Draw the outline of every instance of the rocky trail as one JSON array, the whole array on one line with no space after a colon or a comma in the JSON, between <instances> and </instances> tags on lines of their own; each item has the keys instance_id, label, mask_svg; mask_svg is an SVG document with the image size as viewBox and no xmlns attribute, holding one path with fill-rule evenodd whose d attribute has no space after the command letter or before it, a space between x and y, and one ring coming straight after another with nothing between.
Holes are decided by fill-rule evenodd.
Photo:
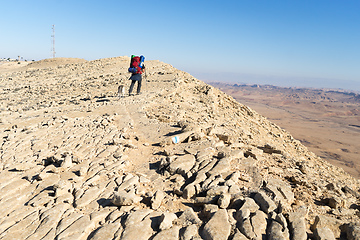
<instances>
[{"instance_id":1,"label":"rocky trail","mask_svg":"<svg viewBox=\"0 0 360 240\"><path fill-rule=\"evenodd\" d=\"M0 134L2 141L0 148L0 239L167 239L234 239L360 239L360 182L343 171L319 158L288 133L248 107L237 102L228 95L167 64L157 61L145 61L147 71L141 94L119 98L116 90L119 84L129 85L127 69L129 62L128 56L90 61L75 59L56 59L39 61L14 69L0 72Z\"/></svg>"}]
</instances>

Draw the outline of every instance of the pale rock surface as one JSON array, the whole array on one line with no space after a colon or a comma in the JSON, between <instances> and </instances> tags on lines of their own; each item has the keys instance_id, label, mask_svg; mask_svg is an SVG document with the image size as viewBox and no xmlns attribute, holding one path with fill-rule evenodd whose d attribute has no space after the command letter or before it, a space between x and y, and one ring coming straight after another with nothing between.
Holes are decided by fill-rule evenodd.
<instances>
[{"instance_id":1,"label":"pale rock surface","mask_svg":"<svg viewBox=\"0 0 360 240\"><path fill-rule=\"evenodd\" d=\"M173 225L173 221L178 218L177 217L175 213L166 213L168 212L161 214L161 220L160 218L161 224L160 222L159 229L161 230L165 230L171 228Z\"/></svg>"},{"instance_id":2,"label":"pale rock surface","mask_svg":"<svg viewBox=\"0 0 360 240\"><path fill-rule=\"evenodd\" d=\"M0 70L0 239L151 239L176 239L189 240L212 239L268 239L279 240L316 238L321 239L359 239L360 203L360 182L311 152L284 130L256 112L224 93L165 63L158 61L146 61L146 74L143 79L142 95L117 97L118 84L129 88L128 57L117 57L90 61L60 58L43 60L11 69ZM181 139L176 143L172 140L176 135Z\"/></svg>"},{"instance_id":3,"label":"pale rock surface","mask_svg":"<svg viewBox=\"0 0 360 240\"><path fill-rule=\"evenodd\" d=\"M113 197L111 201L114 205L119 206L128 206L133 205L139 203L142 199L142 198L138 196L133 192L119 191L121 192L114 192Z\"/></svg>"},{"instance_id":4,"label":"pale rock surface","mask_svg":"<svg viewBox=\"0 0 360 240\"><path fill-rule=\"evenodd\" d=\"M231 228L230 224L228 220L228 215L225 209L220 209L222 210L217 211L206 224L204 227L203 233L204 239L209 240L215 240L215 239L219 240L223 239L225 240L229 238Z\"/></svg>"}]
</instances>

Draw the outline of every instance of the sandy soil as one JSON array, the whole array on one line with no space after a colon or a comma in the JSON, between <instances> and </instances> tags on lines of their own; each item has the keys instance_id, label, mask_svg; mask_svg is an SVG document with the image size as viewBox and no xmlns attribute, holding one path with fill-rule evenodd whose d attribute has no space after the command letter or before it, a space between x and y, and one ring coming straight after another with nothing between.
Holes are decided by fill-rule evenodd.
<instances>
[{"instance_id":1,"label":"sandy soil","mask_svg":"<svg viewBox=\"0 0 360 240\"><path fill-rule=\"evenodd\" d=\"M360 178L360 160L359 156L360 150L360 97L354 93L345 92L337 90L331 90L296 88L283 88L271 86L247 85L232 85L212 83L212 85L231 95L238 101L250 107L267 118L292 134L295 138L300 140L311 151L315 153L322 158L337 166L341 167L346 171L355 177Z\"/></svg>"}]
</instances>

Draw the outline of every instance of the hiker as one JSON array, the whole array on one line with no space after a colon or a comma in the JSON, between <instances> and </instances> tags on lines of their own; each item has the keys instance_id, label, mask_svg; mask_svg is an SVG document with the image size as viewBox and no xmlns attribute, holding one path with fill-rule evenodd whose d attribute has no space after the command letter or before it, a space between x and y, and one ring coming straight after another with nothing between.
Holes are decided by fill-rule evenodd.
<instances>
[{"instance_id":1,"label":"hiker","mask_svg":"<svg viewBox=\"0 0 360 240\"><path fill-rule=\"evenodd\" d=\"M129 96L130 96L133 90L135 84L137 81L137 94L140 94L141 92L142 74L145 69L145 67L143 64L144 58L145 60L144 56L140 56L140 57L132 55L131 60L131 62L129 70L132 74L130 78L128 79L132 80L129 90Z\"/></svg>"}]
</instances>

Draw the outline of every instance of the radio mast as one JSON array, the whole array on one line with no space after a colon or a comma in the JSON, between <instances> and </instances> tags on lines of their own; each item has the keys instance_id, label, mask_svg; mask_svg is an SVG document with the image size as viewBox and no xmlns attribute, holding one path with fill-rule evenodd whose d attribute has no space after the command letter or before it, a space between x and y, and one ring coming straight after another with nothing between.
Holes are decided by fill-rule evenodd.
<instances>
[{"instance_id":1,"label":"radio mast","mask_svg":"<svg viewBox=\"0 0 360 240\"><path fill-rule=\"evenodd\" d=\"M56 54L55 49L55 25L52 25L52 36L51 34L52 40L52 48L51 50L52 54L52 58L55 58L55 52Z\"/></svg>"}]
</instances>

